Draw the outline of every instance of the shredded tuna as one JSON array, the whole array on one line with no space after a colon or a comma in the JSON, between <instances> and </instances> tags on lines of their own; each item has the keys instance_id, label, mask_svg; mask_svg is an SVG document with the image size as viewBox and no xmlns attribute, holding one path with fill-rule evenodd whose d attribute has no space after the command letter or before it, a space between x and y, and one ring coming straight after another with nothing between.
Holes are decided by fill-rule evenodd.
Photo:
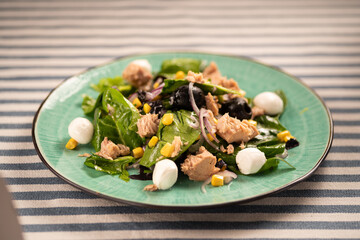
<instances>
[{"instance_id":1,"label":"shredded tuna","mask_svg":"<svg viewBox=\"0 0 360 240\"><path fill-rule=\"evenodd\" d=\"M240 147L241 149L245 149L245 143L243 142L241 142Z\"/></svg>"},{"instance_id":2,"label":"shredded tuna","mask_svg":"<svg viewBox=\"0 0 360 240\"><path fill-rule=\"evenodd\" d=\"M216 117L219 113L219 105L212 95L211 95L210 91L206 97L205 95L206 105L207 109L209 109Z\"/></svg>"},{"instance_id":3,"label":"shredded tuna","mask_svg":"<svg viewBox=\"0 0 360 240\"><path fill-rule=\"evenodd\" d=\"M231 144L228 145L226 151L227 149L227 154L233 154L234 152L234 146Z\"/></svg>"},{"instance_id":4,"label":"shredded tuna","mask_svg":"<svg viewBox=\"0 0 360 240\"><path fill-rule=\"evenodd\" d=\"M89 157L92 155L88 153L83 153L85 154L78 154L78 157Z\"/></svg>"},{"instance_id":5,"label":"shredded tuna","mask_svg":"<svg viewBox=\"0 0 360 240\"><path fill-rule=\"evenodd\" d=\"M153 114L147 113L149 114L143 115L141 117L137 123L138 131L137 133L142 137L150 137L156 134L157 131L159 126L160 120L159 118L158 120L158 114Z\"/></svg>"},{"instance_id":6,"label":"shredded tuna","mask_svg":"<svg viewBox=\"0 0 360 240\"><path fill-rule=\"evenodd\" d=\"M227 112L226 114L221 117L218 121L217 128L217 134L227 141L228 143L237 142L247 142L254 137L259 134L259 133L256 128L256 127L251 124L246 120L241 121L235 118L230 117Z\"/></svg>"},{"instance_id":7,"label":"shredded tuna","mask_svg":"<svg viewBox=\"0 0 360 240\"><path fill-rule=\"evenodd\" d=\"M204 83L206 82L206 78L205 80L202 73L198 73L198 74L191 71L189 71L186 78L184 78L190 82L197 83Z\"/></svg>"},{"instance_id":8,"label":"shredded tuna","mask_svg":"<svg viewBox=\"0 0 360 240\"><path fill-rule=\"evenodd\" d=\"M145 86L149 84L149 83L152 78L152 74L145 68L136 64L132 63L130 63L125 69L122 74L122 77L126 80L132 85L137 88L140 88Z\"/></svg>"},{"instance_id":9,"label":"shredded tuna","mask_svg":"<svg viewBox=\"0 0 360 240\"><path fill-rule=\"evenodd\" d=\"M217 161L215 156L214 156L209 152L202 145L196 155L189 155L181 165L181 170L187 175L188 175L190 180L200 181L204 181L210 177L212 175L220 171L220 169L216 167L215 168L216 161Z\"/></svg>"},{"instance_id":10,"label":"shredded tuna","mask_svg":"<svg viewBox=\"0 0 360 240\"><path fill-rule=\"evenodd\" d=\"M159 190L158 189L158 188L155 184L152 184L145 186L143 190L146 191L150 191L151 192Z\"/></svg>"},{"instance_id":11,"label":"shredded tuna","mask_svg":"<svg viewBox=\"0 0 360 240\"><path fill-rule=\"evenodd\" d=\"M179 136L175 136L173 142L172 141L172 146L174 146L174 150L172 154L171 153L171 157L174 157L178 155L181 149L181 147L183 144L180 137Z\"/></svg>"},{"instance_id":12,"label":"shredded tuna","mask_svg":"<svg viewBox=\"0 0 360 240\"><path fill-rule=\"evenodd\" d=\"M101 148L99 152L95 153L97 155L104 158L108 159L113 160L120 156L121 155L127 155L130 153L130 149L127 146L121 145L121 149L119 146L120 144L118 145L114 144L110 139L109 141L107 137L105 137L101 144Z\"/></svg>"},{"instance_id":13,"label":"shredded tuna","mask_svg":"<svg viewBox=\"0 0 360 240\"><path fill-rule=\"evenodd\" d=\"M211 83L216 84L214 85L219 85L232 90L238 91L241 93L241 97L245 95L245 92L239 88L239 87L236 81L233 79L232 78L228 79L224 76L222 76L217 66L214 62L212 62L204 69L203 74L204 78L209 79L211 79Z\"/></svg>"},{"instance_id":14,"label":"shredded tuna","mask_svg":"<svg viewBox=\"0 0 360 240\"><path fill-rule=\"evenodd\" d=\"M253 119L258 116L261 116L265 114L265 110L259 107L255 106L252 108L252 115L251 119Z\"/></svg>"},{"instance_id":15,"label":"shredded tuna","mask_svg":"<svg viewBox=\"0 0 360 240\"><path fill-rule=\"evenodd\" d=\"M227 151L223 145L220 146L220 151L226 153L224 152L228 152Z\"/></svg>"},{"instance_id":16,"label":"shredded tuna","mask_svg":"<svg viewBox=\"0 0 360 240\"><path fill-rule=\"evenodd\" d=\"M120 154L121 156L125 156L130 154L130 148L126 146L121 144L117 144L117 145L120 150Z\"/></svg>"}]
</instances>

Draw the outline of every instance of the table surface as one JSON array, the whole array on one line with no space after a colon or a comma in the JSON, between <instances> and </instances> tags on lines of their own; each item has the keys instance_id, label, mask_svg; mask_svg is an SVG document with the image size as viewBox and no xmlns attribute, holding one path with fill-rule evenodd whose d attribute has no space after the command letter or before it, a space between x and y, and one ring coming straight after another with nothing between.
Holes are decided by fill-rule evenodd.
<instances>
[{"instance_id":1,"label":"table surface","mask_svg":"<svg viewBox=\"0 0 360 240\"><path fill-rule=\"evenodd\" d=\"M26 239L90 239L155 238L178 239L186 238L249 239L301 239L360 238L360 14L360 1L353 0L339 1L334 0L272 1L259 0L251 1L224 0L220 1L179 0L135 1L96 0L82 1L9 0L0 3L0 174L6 181ZM32 119L40 104L52 89L64 79L89 67L103 63L120 56L159 50L196 50L248 56L268 64L275 65L298 77L315 90L325 101L333 116L335 129L333 145L329 154L314 175L283 193L243 205L235 205L224 208L195 211L175 211L140 208L93 197L65 183L49 171L37 156L31 137Z\"/></svg>"}]
</instances>

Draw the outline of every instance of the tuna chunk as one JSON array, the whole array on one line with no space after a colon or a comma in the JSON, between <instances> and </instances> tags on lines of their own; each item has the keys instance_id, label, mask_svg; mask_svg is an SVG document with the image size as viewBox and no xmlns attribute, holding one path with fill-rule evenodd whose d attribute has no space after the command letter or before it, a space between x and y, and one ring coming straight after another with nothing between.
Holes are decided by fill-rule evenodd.
<instances>
[{"instance_id":1,"label":"tuna chunk","mask_svg":"<svg viewBox=\"0 0 360 240\"><path fill-rule=\"evenodd\" d=\"M181 165L181 170L187 175L188 175L190 180L200 181L204 181L210 177L212 175L220 171L220 169L216 167L215 168L216 161L217 161L215 156L214 156L209 152L202 145L196 155L189 155L185 161Z\"/></svg>"},{"instance_id":2,"label":"tuna chunk","mask_svg":"<svg viewBox=\"0 0 360 240\"><path fill-rule=\"evenodd\" d=\"M259 107L255 106L252 108L252 115L251 119L253 119L258 116L261 116L265 114L265 110Z\"/></svg>"},{"instance_id":3,"label":"tuna chunk","mask_svg":"<svg viewBox=\"0 0 360 240\"><path fill-rule=\"evenodd\" d=\"M148 86L152 78L152 75L150 71L145 68L136 64L132 63L130 63L125 69L122 74L122 77L126 80L132 85L137 88L143 88Z\"/></svg>"},{"instance_id":4,"label":"tuna chunk","mask_svg":"<svg viewBox=\"0 0 360 240\"><path fill-rule=\"evenodd\" d=\"M259 133L256 128L256 127L251 124L246 120L241 121L235 118L230 117L227 112L226 114L221 117L218 121L217 128L217 134L227 141L228 143L237 142L241 143L242 142L247 142L254 137L259 134Z\"/></svg>"},{"instance_id":5,"label":"tuna chunk","mask_svg":"<svg viewBox=\"0 0 360 240\"><path fill-rule=\"evenodd\" d=\"M127 146L119 144L118 145L114 144L110 139L109 141L107 137L105 137L101 144L101 148L99 152L95 153L97 155L104 158L108 159L113 160L120 156L128 155L130 154L130 150Z\"/></svg>"},{"instance_id":6,"label":"tuna chunk","mask_svg":"<svg viewBox=\"0 0 360 240\"><path fill-rule=\"evenodd\" d=\"M209 79L211 79L211 83L225 87L229 89L238 91L242 93L242 95L245 95L245 92L240 89L237 83L234 79L227 79L227 77L221 75L220 71L218 69L217 65L213 62L212 62L204 69L203 74L204 78Z\"/></svg>"},{"instance_id":7,"label":"tuna chunk","mask_svg":"<svg viewBox=\"0 0 360 240\"><path fill-rule=\"evenodd\" d=\"M178 155L181 149L181 147L183 144L181 140L180 136L175 136L173 142L172 141L172 146L174 146L174 150L172 154L171 153L171 157L174 157Z\"/></svg>"},{"instance_id":8,"label":"tuna chunk","mask_svg":"<svg viewBox=\"0 0 360 240\"><path fill-rule=\"evenodd\" d=\"M205 96L206 105L207 109L209 109L216 117L219 113L219 105L212 95L211 95L210 91L207 96Z\"/></svg>"},{"instance_id":9,"label":"tuna chunk","mask_svg":"<svg viewBox=\"0 0 360 240\"><path fill-rule=\"evenodd\" d=\"M143 115L141 117L137 123L138 131L137 133L142 137L150 137L156 134L159 126L160 120L159 118L158 120L158 114L151 114L147 113L149 114Z\"/></svg>"},{"instance_id":10,"label":"tuna chunk","mask_svg":"<svg viewBox=\"0 0 360 240\"><path fill-rule=\"evenodd\" d=\"M198 74L191 71L189 71L186 78L184 78L190 82L197 83L204 83L206 82L206 78L205 80L202 73L198 73Z\"/></svg>"}]
</instances>

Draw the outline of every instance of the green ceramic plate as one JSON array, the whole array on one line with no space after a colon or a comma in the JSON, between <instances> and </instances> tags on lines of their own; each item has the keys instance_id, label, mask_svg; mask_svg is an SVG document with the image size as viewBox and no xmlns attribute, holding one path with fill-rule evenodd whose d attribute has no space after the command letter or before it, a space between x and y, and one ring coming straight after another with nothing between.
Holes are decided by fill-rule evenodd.
<instances>
[{"instance_id":1,"label":"green ceramic plate","mask_svg":"<svg viewBox=\"0 0 360 240\"><path fill-rule=\"evenodd\" d=\"M174 208L194 208L216 206L234 203L241 203L251 201L285 189L304 179L313 173L325 157L331 145L333 133L332 119L327 108L319 96L297 79L275 68L267 66L246 58L202 53L178 52L169 52L165 53L155 53L125 57L91 69L67 79L50 94L40 107L34 119L33 130L33 141L40 157L47 167L57 175L72 185L92 194L117 201L143 206ZM289 169L286 164L280 164L276 170L266 174L260 174L252 176L240 176L229 185L216 188L208 185L206 195L200 191L201 183L191 181L182 176L170 191L146 192L141 190L152 181L144 181L132 180L126 183L116 176L107 175L89 168L83 164L84 160L76 155L82 153L95 151L90 145L83 145L74 150L64 149L69 138L67 128L70 122L76 117L84 116L81 108L82 94L88 94L96 98L97 93L89 87L90 83L97 83L101 78L118 76L129 63L136 59L147 59L152 65L154 70L158 70L163 60L178 57L185 57L202 59L210 62L215 60L223 75L236 79L240 87L246 91L248 97L254 97L258 92L282 89L288 97L288 104L281 118L282 122L300 142L300 146L290 150L287 159L297 170Z\"/></svg>"}]
</instances>

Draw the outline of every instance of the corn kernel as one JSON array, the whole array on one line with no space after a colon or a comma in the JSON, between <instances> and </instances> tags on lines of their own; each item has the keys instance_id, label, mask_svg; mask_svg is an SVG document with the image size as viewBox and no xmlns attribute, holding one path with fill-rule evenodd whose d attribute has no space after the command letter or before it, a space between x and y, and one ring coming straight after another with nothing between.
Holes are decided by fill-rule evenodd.
<instances>
[{"instance_id":1,"label":"corn kernel","mask_svg":"<svg viewBox=\"0 0 360 240\"><path fill-rule=\"evenodd\" d=\"M155 82L153 85L154 90L155 89L159 87L160 83L159 82Z\"/></svg>"},{"instance_id":2,"label":"corn kernel","mask_svg":"<svg viewBox=\"0 0 360 240\"><path fill-rule=\"evenodd\" d=\"M287 142L290 138L294 138L295 137L291 136L290 132L288 130L284 130L286 131L283 131L277 134L278 139L282 142Z\"/></svg>"},{"instance_id":3,"label":"corn kernel","mask_svg":"<svg viewBox=\"0 0 360 240\"><path fill-rule=\"evenodd\" d=\"M164 115L162 119L162 123L165 125L169 125L172 124L174 117L172 113L168 113L164 114Z\"/></svg>"},{"instance_id":4,"label":"corn kernel","mask_svg":"<svg viewBox=\"0 0 360 240\"><path fill-rule=\"evenodd\" d=\"M218 121L214 116L213 120L216 125L218 122Z\"/></svg>"},{"instance_id":5,"label":"corn kernel","mask_svg":"<svg viewBox=\"0 0 360 240\"><path fill-rule=\"evenodd\" d=\"M256 127L257 125L257 121L251 120L251 119L247 121L252 125Z\"/></svg>"},{"instance_id":6,"label":"corn kernel","mask_svg":"<svg viewBox=\"0 0 360 240\"><path fill-rule=\"evenodd\" d=\"M168 157L170 157L174 150L174 146L172 144L168 143L167 142L163 148L162 148L160 152L163 156Z\"/></svg>"},{"instance_id":7,"label":"corn kernel","mask_svg":"<svg viewBox=\"0 0 360 240\"><path fill-rule=\"evenodd\" d=\"M180 71L176 72L175 78L178 79L184 79L185 77L185 73L183 71Z\"/></svg>"},{"instance_id":8,"label":"corn kernel","mask_svg":"<svg viewBox=\"0 0 360 240\"><path fill-rule=\"evenodd\" d=\"M161 95L157 95L156 97L152 99L152 101L156 101L161 99Z\"/></svg>"},{"instance_id":9,"label":"corn kernel","mask_svg":"<svg viewBox=\"0 0 360 240\"><path fill-rule=\"evenodd\" d=\"M159 140L158 137L154 136L150 139L150 140L148 144L149 147L152 148L156 145Z\"/></svg>"},{"instance_id":10,"label":"corn kernel","mask_svg":"<svg viewBox=\"0 0 360 240\"><path fill-rule=\"evenodd\" d=\"M215 140L214 139L209 132L207 135L207 138L211 141Z\"/></svg>"},{"instance_id":11,"label":"corn kernel","mask_svg":"<svg viewBox=\"0 0 360 240\"><path fill-rule=\"evenodd\" d=\"M67 143L65 147L70 150L71 150L75 149L78 144L78 143L75 139L71 138L70 139Z\"/></svg>"},{"instance_id":12,"label":"corn kernel","mask_svg":"<svg viewBox=\"0 0 360 240\"><path fill-rule=\"evenodd\" d=\"M142 107L141 106L142 104L140 100L138 99L140 98L135 98L132 103L136 108Z\"/></svg>"},{"instance_id":13,"label":"corn kernel","mask_svg":"<svg viewBox=\"0 0 360 240\"><path fill-rule=\"evenodd\" d=\"M224 184L224 177L216 174L214 174L211 179L211 185L216 187L219 186L223 186Z\"/></svg>"},{"instance_id":14,"label":"corn kernel","mask_svg":"<svg viewBox=\"0 0 360 240\"><path fill-rule=\"evenodd\" d=\"M149 104L145 103L143 107L143 109L146 114L150 112L151 110L151 108Z\"/></svg>"},{"instance_id":15,"label":"corn kernel","mask_svg":"<svg viewBox=\"0 0 360 240\"><path fill-rule=\"evenodd\" d=\"M142 147L138 147L132 150L134 158L140 158L143 156L144 152L144 149L143 151Z\"/></svg>"}]
</instances>

